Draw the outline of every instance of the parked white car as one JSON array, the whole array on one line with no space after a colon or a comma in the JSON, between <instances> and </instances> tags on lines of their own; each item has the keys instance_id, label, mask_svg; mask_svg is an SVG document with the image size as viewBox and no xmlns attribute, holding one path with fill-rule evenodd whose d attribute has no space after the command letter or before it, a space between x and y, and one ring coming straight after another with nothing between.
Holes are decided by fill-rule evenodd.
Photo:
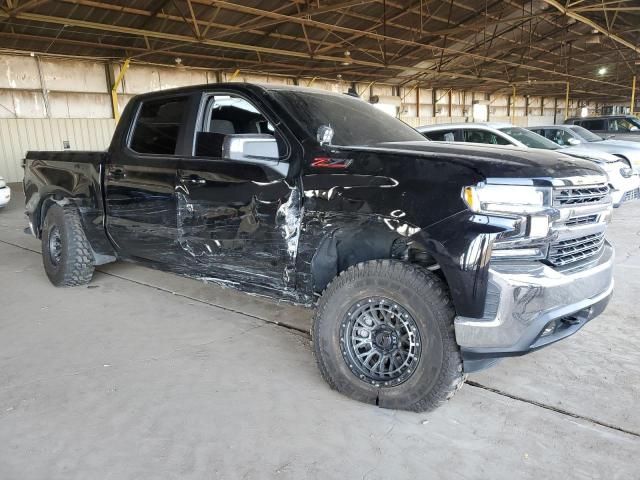
<instances>
[{"instance_id":1,"label":"parked white car","mask_svg":"<svg viewBox=\"0 0 640 480\"><path fill-rule=\"evenodd\" d=\"M6 206L9 202L11 197L11 193L10 189L6 183L5 179L2 177L0 177L0 208Z\"/></svg>"},{"instance_id":2,"label":"parked white car","mask_svg":"<svg viewBox=\"0 0 640 480\"><path fill-rule=\"evenodd\" d=\"M542 136L529 130L506 123L488 122L480 123L445 124L419 127L416 129L431 141L460 142L513 146L521 148L532 148L557 151L560 153L595 162L607 173L611 190L611 196L615 207L619 207L621 203L640 198L640 177L636 174L627 162L619 157L609 153L587 148L583 146L561 146Z\"/></svg>"}]
</instances>

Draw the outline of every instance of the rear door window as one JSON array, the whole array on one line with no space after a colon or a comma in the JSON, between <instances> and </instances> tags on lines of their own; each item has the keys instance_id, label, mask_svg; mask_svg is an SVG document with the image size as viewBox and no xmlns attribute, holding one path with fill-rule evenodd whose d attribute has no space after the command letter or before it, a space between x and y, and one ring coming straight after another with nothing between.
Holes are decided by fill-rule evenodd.
<instances>
[{"instance_id":1,"label":"rear door window","mask_svg":"<svg viewBox=\"0 0 640 480\"><path fill-rule=\"evenodd\" d=\"M611 131L626 132L638 130L638 127L625 118L618 118L609 120L609 130Z\"/></svg>"},{"instance_id":2,"label":"rear door window","mask_svg":"<svg viewBox=\"0 0 640 480\"><path fill-rule=\"evenodd\" d=\"M476 143L480 143L496 145L510 145L510 142L509 142L501 136L489 131L477 129L465 129L463 134L465 142Z\"/></svg>"},{"instance_id":3,"label":"rear door window","mask_svg":"<svg viewBox=\"0 0 640 480\"><path fill-rule=\"evenodd\" d=\"M184 122L184 118L187 108L187 96L179 96L147 101L142 102L131 134L129 146L135 152L145 154L175 155L179 136Z\"/></svg>"},{"instance_id":4,"label":"rear door window","mask_svg":"<svg viewBox=\"0 0 640 480\"><path fill-rule=\"evenodd\" d=\"M456 131L453 129L444 130L432 131L423 132L423 135L430 140L435 141L439 141L452 142L456 141Z\"/></svg>"},{"instance_id":5,"label":"rear door window","mask_svg":"<svg viewBox=\"0 0 640 480\"><path fill-rule=\"evenodd\" d=\"M547 129L544 136L555 143L559 145L566 146L570 146L569 140L573 136L566 131L562 129Z\"/></svg>"},{"instance_id":6,"label":"rear door window","mask_svg":"<svg viewBox=\"0 0 640 480\"><path fill-rule=\"evenodd\" d=\"M588 130L602 131L606 131L607 129L605 120L599 119L601 120L583 120L576 123Z\"/></svg>"}]
</instances>

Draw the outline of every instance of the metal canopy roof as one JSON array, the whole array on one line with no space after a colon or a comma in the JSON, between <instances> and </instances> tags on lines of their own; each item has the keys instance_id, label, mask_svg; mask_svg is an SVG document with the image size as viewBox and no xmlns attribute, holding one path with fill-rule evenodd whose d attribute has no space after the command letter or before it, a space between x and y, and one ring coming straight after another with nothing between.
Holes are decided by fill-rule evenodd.
<instances>
[{"instance_id":1,"label":"metal canopy roof","mask_svg":"<svg viewBox=\"0 0 640 480\"><path fill-rule=\"evenodd\" d=\"M490 91L509 90L516 84L519 93L562 95L569 80L573 97L630 98L631 80L640 62L640 3L636 0L499 0L439 0L249 0L241 1L187 0L0 0L0 47L5 51L17 50L41 53L111 59L129 58L133 61L174 65L178 56L184 66L300 76L397 84L461 88Z\"/></svg>"}]
</instances>

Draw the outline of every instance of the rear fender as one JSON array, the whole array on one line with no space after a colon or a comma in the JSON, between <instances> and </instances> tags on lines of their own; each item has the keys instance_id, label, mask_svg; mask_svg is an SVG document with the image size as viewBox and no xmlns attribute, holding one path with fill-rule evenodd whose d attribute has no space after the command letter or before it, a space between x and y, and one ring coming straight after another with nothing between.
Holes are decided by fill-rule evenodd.
<instances>
[{"instance_id":1,"label":"rear fender","mask_svg":"<svg viewBox=\"0 0 640 480\"><path fill-rule=\"evenodd\" d=\"M100 265L116 261L116 254L105 234L103 226L92 223L86 214L88 208L85 199L64 196L59 192L50 194L41 200L38 208L34 210L33 218L30 219L30 227L33 233L37 238L41 238L42 234L42 229L47 212L51 206L56 205L64 208L72 207L78 210L83 229L92 249L95 265ZM35 194L30 200L36 197Z\"/></svg>"}]
</instances>

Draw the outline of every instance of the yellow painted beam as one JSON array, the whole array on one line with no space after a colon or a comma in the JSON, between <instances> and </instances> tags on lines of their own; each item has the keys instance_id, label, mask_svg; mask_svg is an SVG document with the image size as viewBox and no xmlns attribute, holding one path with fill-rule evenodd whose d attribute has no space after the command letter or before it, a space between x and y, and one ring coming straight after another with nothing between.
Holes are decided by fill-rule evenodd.
<instances>
[{"instance_id":1,"label":"yellow painted beam","mask_svg":"<svg viewBox=\"0 0 640 480\"><path fill-rule=\"evenodd\" d=\"M122 80L125 74L129 67L130 61L128 57L122 66L118 75L115 80L111 90L112 107L116 124L118 123L120 116L118 101L117 91Z\"/></svg>"},{"instance_id":2,"label":"yellow painted beam","mask_svg":"<svg viewBox=\"0 0 640 480\"><path fill-rule=\"evenodd\" d=\"M372 81L357 94L360 96L361 96L374 85L375 81Z\"/></svg>"}]
</instances>

